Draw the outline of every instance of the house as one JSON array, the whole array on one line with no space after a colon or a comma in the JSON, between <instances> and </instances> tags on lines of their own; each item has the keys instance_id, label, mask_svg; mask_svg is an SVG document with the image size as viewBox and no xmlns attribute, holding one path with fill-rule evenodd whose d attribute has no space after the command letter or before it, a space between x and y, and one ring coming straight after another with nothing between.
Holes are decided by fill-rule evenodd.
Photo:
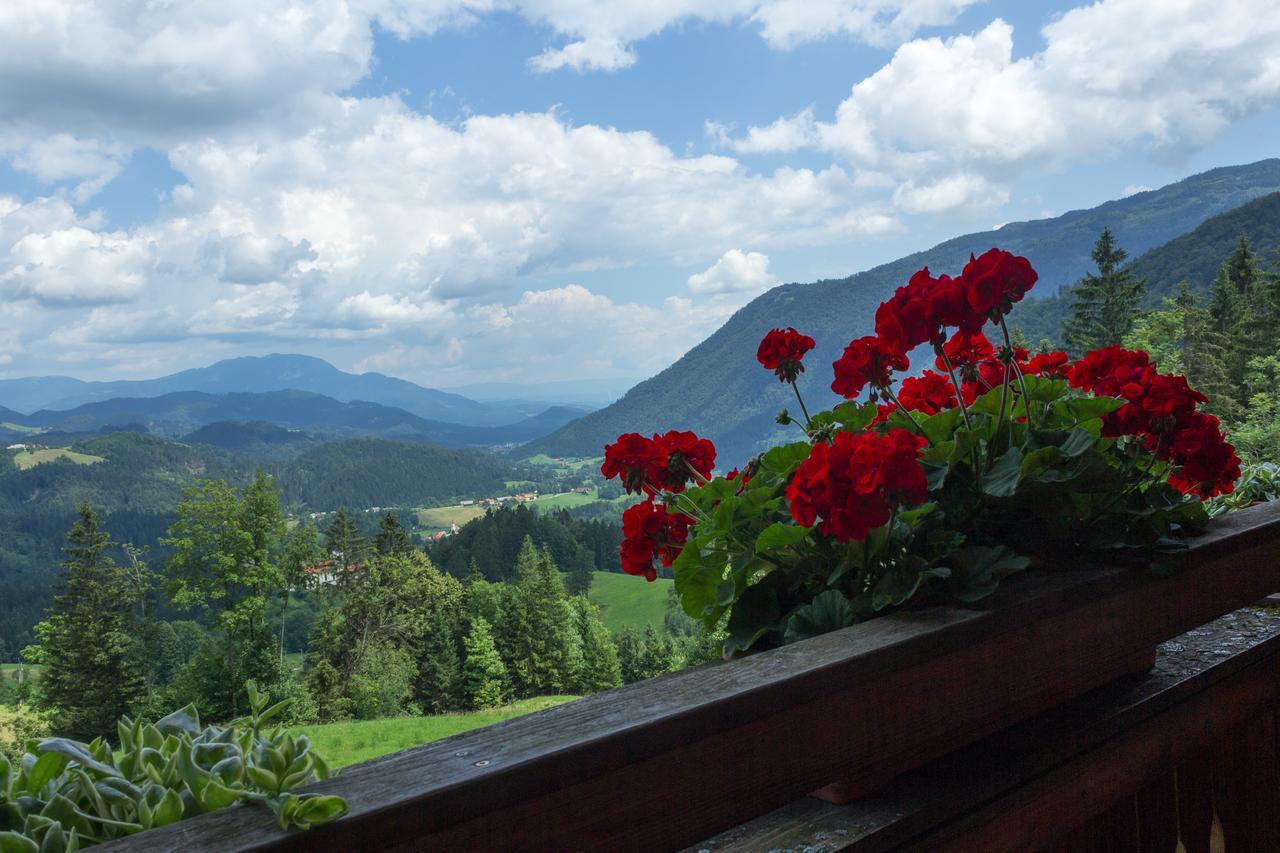
<instances>
[{"instance_id":1,"label":"house","mask_svg":"<svg viewBox=\"0 0 1280 853\"><path fill-rule=\"evenodd\" d=\"M338 577L337 561L330 559L318 563L312 566L304 567L303 572L308 578L309 582L319 586L337 585ZM348 573L357 571L359 567L357 564L347 564L346 569Z\"/></svg>"},{"instance_id":2,"label":"house","mask_svg":"<svg viewBox=\"0 0 1280 853\"><path fill-rule=\"evenodd\" d=\"M462 500L459 505L465 507L474 506L476 502L473 500Z\"/></svg>"}]
</instances>

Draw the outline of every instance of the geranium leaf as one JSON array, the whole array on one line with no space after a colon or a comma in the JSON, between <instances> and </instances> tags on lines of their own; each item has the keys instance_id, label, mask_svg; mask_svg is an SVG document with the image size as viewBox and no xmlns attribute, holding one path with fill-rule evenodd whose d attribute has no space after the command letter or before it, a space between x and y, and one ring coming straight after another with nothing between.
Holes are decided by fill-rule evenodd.
<instances>
[{"instance_id":1,"label":"geranium leaf","mask_svg":"<svg viewBox=\"0 0 1280 853\"><path fill-rule=\"evenodd\" d=\"M1021 449L1015 446L1010 448L992 467L984 479L983 488L986 494L996 497L1009 497L1015 493L1020 479L1023 456Z\"/></svg>"},{"instance_id":2,"label":"geranium leaf","mask_svg":"<svg viewBox=\"0 0 1280 853\"><path fill-rule=\"evenodd\" d=\"M869 402L865 403L858 403L854 401L849 401L835 407L832 413L834 419L842 425L847 431L856 432L864 430L875 419L877 412L877 408L875 404Z\"/></svg>"},{"instance_id":3,"label":"geranium leaf","mask_svg":"<svg viewBox=\"0 0 1280 853\"><path fill-rule=\"evenodd\" d=\"M805 540L810 533L811 528L783 522L775 522L763 530L756 539L754 551L758 554L763 553L776 549L795 545Z\"/></svg>"},{"instance_id":4,"label":"geranium leaf","mask_svg":"<svg viewBox=\"0 0 1280 853\"><path fill-rule=\"evenodd\" d=\"M961 421L962 413L957 409L946 409L934 415L925 418L920 421L920 428L930 443L937 444L950 439L957 426Z\"/></svg>"},{"instance_id":5,"label":"geranium leaf","mask_svg":"<svg viewBox=\"0 0 1280 853\"><path fill-rule=\"evenodd\" d=\"M1062 453L1069 457L1076 457L1093 447L1098 440L1084 428L1077 427L1072 430L1067 439L1061 446Z\"/></svg>"},{"instance_id":6,"label":"geranium leaf","mask_svg":"<svg viewBox=\"0 0 1280 853\"><path fill-rule=\"evenodd\" d=\"M787 620L784 632L784 642L788 644L834 631L854 624L856 620L852 607L843 594L836 590L827 590L820 593L809 603L793 610Z\"/></svg>"}]
</instances>

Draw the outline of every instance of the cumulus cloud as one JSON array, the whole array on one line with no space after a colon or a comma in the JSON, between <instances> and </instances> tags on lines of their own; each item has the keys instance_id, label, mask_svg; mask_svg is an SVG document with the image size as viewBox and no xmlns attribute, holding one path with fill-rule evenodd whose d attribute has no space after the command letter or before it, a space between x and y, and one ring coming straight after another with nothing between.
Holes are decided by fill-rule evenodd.
<instances>
[{"instance_id":1,"label":"cumulus cloud","mask_svg":"<svg viewBox=\"0 0 1280 853\"><path fill-rule=\"evenodd\" d=\"M937 212L975 202L1000 203L1007 182L1034 167L1049 167L1124 145L1145 144L1161 149L1182 150L1207 143L1233 118L1280 102L1280 65L1273 47L1280 35L1280 18L1267 0L1192 0L1182 3L1151 3L1140 0L1106 0L1066 12L1043 29L1043 50L1014 59L1012 26L999 18L973 34L915 40L900 46L885 66L856 84L829 121L816 120L808 110L734 136L722 133L720 143L743 153L790 151L802 146L833 152L862 173L886 176L898 186L896 198L903 210Z\"/></svg>"},{"instance_id":2,"label":"cumulus cloud","mask_svg":"<svg viewBox=\"0 0 1280 853\"><path fill-rule=\"evenodd\" d=\"M767 255L759 252L744 253L736 248L726 252L707 270L690 276L687 281L690 290L696 294L718 294L762 291L778 283L777 279L768 271L769 259Z\"/></svg>"}]
</instances>

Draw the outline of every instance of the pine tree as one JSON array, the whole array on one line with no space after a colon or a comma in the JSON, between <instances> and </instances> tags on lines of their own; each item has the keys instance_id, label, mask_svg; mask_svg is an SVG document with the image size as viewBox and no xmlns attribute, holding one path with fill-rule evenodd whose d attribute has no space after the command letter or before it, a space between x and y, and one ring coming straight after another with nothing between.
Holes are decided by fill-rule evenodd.
<instances>
[{"instance_id":1,"label":"pine tree","mask_svg":"<svg viewBox=\"0 0 1280 853\"><path fill-rule=\"evenodd\" d=\"M578 631L582 642L582 665L578 688L582 693L596 693L622 685L622 677L618 650L611 636L601 620L598 607L581 594L572 600L576 614Z\"/></svg>"},{"instance_id":2,"label":"pine tree","mask_svg":"<svg viewBox=\"0 0 1280 853\"><path fill-rule=\"evenodd\" d=\"M1145 287L1145 279L1137 279L1122 265L1128 253L1117 245L1109 228L1104 228L1093 249L1092 257L1097 267L1097 274L1087 274L1069 293L1071 300L1071 313L1064 325L1065 340L1069 348L1077 354L1120 343L1132 327Z\"/></svg>"},{"instance_id":3,"label":"pine tree","mask_svg":"<svg viewBox=\"0 0 1280 853\"><path fill-rule=\"evenodd\" d=\"M506 652L515 689L520 696L568 693L577 681L582 652L574 617L559 571L548 553L538 551L530 538L526 537L518 555L516 569L517 582L512 604L507 613Z\"/></svg>"},{"instance_id":4,"label":"pine tree","mask_svg":"<svg viewBox=\"0 0 1280 853\"><path fill-rule=\"evenodd\" d=\"M366 557L368 544L359 534L357 528L344 508L338 508L325 531L325 550L334 561L338 587L344 588L354 582L352 575L357 573L348 571L348 567L361 565Z\"/></svg>"},{"instance_id":5,"label":"pine tree","mask_svg":"<svg viewBox=\"0 0 1280 853\"><path fill-rule=\"evenodd\" d=\"M643 640L639 632L633 627L629 625L623 627L617 635L616 642L622 678L624 685L634 683L642 679L641 668L641 660L643 652Z\"/></svg>"},{"instance_id":6,"label":"pine tree","mask_svg":"<svg viewBox=\"0 0 1280 853\"><path fill-rule=\"evenodd\" d=\"M383 516L380 522L379 531L374 541L374 552L380 555L397 554L407 554L414 550L413 546L406 531L399 523L394 511L388 510Z\"/></svg>"},{"instance_id":7,"label":"pine tree","mask_svg":"<svg viewBox=\"0 0 1280 853\"><path fill-rule=\"evenodd\" d=\"M500 706L505 702L507 691L507 670L497 650L489 623L484 618L474 618L464 643L465 657L463 679L469 709L478 710Z\"/></svg>"},{"instance_id":8,"label":"pine tree","mask_svg":"<svg viewBox=\"0 0 1280 853\"><path fill-rule=\"evenodd\" d=\"M419 648L417 691L423 710L430 713L441 713L461 709L464 703L463 690L463 672L457 646L456 621L439 616L434 619Z\"/></svg>"},{"instance_id":9,"label":"pine tree","mask_svg":"<svg viewBox=\"0 0 1280 853\"><path fill-rule=\"evenodd\" d=\"M640 681L671 672L678 668L679 663L673 638L665 632L659 633L652 625L648 625L644 632L641 652L637 667L637 672Z\"/></svg>"},{"instance_id":10,"label":"pine tree","mask_svg":"<svg viewBox=\"0 0 1280 853\"><path fill-rule=\"evenodd\" d=\"M68 533L62 577L42 636L41 651L46 670L40 687L53 712L57 732L84 741L114 732L115 724L145 693L145 675L136 652L138 630L133 610L139 595L127 572L116 565L107 552L112 545L109 535L99 527L98 516L88 504L81 504L78 519Z\"/></svg>"}]
</instances>

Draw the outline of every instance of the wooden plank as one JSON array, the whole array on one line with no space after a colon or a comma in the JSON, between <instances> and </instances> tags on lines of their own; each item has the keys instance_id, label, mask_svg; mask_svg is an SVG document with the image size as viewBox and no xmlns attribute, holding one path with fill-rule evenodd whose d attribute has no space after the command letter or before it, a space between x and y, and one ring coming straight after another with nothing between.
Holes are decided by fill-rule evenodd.
<instances>
[{"instance_id":1,"label":"wooden plank","mask_svg":"<svg viewBox=\"0 0 1280 853\"><path fill-rule=\"evenodd\" d=\"M803 643L642 683L354 767L315 789L339 793L350 801L350 816L305 836L282 834L257 810L238 809L185 821L123 843L148 849L157 844L197 850L259 847L392 849L398 844L501 848L506 845L570 848L589 838L606 848L651 850L680 846L759 815L850 772L868 782L881 781L1018 722L1112 678L1115 662L1280 588L1280 505L1262 505L1220 520L1181 557L1182 572L1165 579L1119 568L1044 572L1007 585L985 609L938 608L902 612Z\"/></svg>"},{"instance_id":2,"label":"wooden plank","mask_svg":"<svg viewBox=\"0 0 1280 853\"><path fill-rule=\"evenodd\" d=\"M1127 680L1098 689L1053 711L949 755L907 775L875 797L843 807L804 801L793 803L691 848L718 852L755 850L853 850L864 853L901 849L976 810L1004 800L1034 780L1084 754L1104 750L1119 735L1229 681L1266 661L1280 667L1280 614L1242 611L1222 618L1162 645L1155 668L1143 678ZM1201 762L1203 805L1202 847L1188 842L1189 851L1207 850L1212 810L1208 761ZM1081 846L1076 828L1048 825L1037 843ZM1113 797L1134 791L1150 777L1134 776L1128 790L1108 792ZM1201 720L1200 741L1210 743L1214 735L1208 720ZM1192 758L1179 768L1180 780Z\"/></svg>"},{"instance_id":3,"label":"wooden plank","mask_svg":"<svg viewBox=\"0 0 1280 853\"><path fill-rule=\"evenodd\" d=\"M1177 789L1174 769L1170 768L1148 781L1137 793L1135 797L1138 826L1138 850L1142 853L1174 853L1178 839Z\"/></svg>"},{"instance_id":4,"label":"wooden plank","mask_svg":"<svg viewBox=\"0 0 1280 853\"><path fill-rule=\"evenodd\" d=\"M1212 756L1207 751L1184 760L1177 766L1179 839L1188 853L1211 853L1210 840L1214 819L1212 787Z\"/></svg>"}]
</instances>

